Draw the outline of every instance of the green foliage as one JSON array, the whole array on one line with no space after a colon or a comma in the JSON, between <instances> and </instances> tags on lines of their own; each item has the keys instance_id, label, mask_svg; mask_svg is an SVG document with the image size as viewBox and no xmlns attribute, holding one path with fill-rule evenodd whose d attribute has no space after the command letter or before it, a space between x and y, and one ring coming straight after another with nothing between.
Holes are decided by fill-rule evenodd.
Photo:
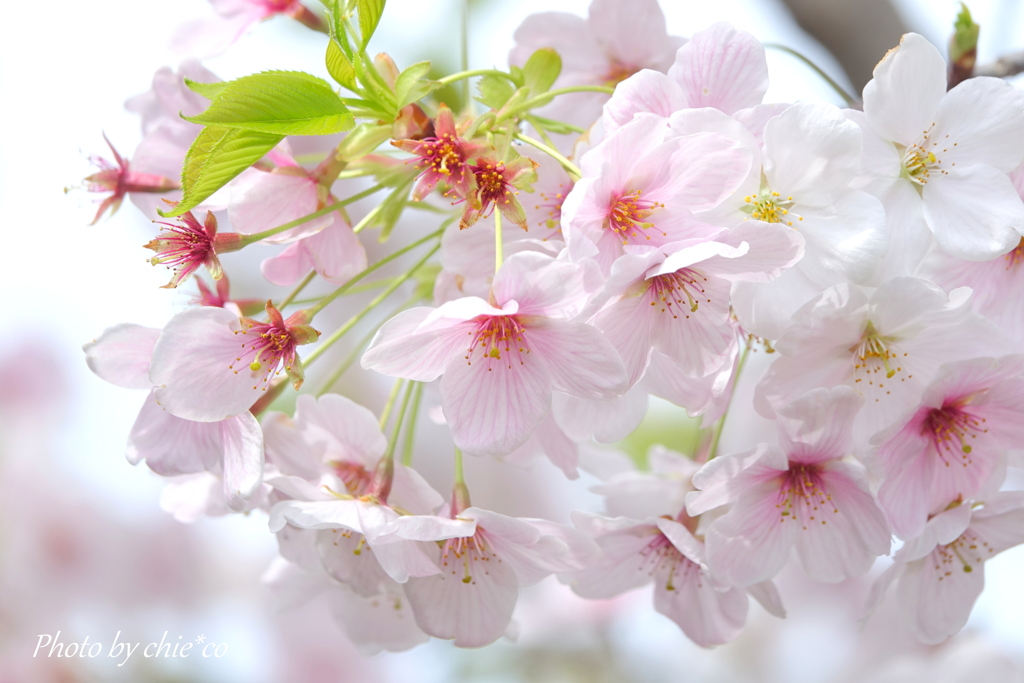
<instances>
[{"instance_id":1,"label":"green foliage","mask_svg":"<svg viewBox=\"0 0 1024 683\"><path fill-rule=\"evenodd\" d=\"M228 82L204 83L198 83L186 77L184 80L185 85L193 91L210 100L214 100L228 84Z\"/></svg>"},{"instance_id":2,"label":"green foliage","mask_svg":"<svg viewBox=\"0 0 1024 683\"><path fill-rule=\"evenodd\" d=\"M413 178L409 178L406 182L399 185L389 194L380 207L379 211L370 225L376 225L381 227L380 242L385 242L390 236L393 229L404 211L411 187Z\"/></svg>"},{"instance_id":3,"label":"green foliage","mask_svg":"<svg viewBox=\"0 0 1024 683\"><path fill-rule=\"evenodd\" d=\"M161 214L167 216L178 216L200 204L228 182L261 158L283 139L281 135L235 128L209 126L204 128L193 142L186 156L182 172L183 199L171 211Z\"/></svg>"},{"instance_id":4,"label":"green foliage","mask_svg":"<svg viewBox=\"0 0 1024 683\"><path fill-rule=\"evenodd\" d=\"M954 23L954 33L950 41L950 59L955 62L961 60L965 55L976 52L981 26L974 22L970 12L965 4L961 2L961 9Z\"/></svg>"},{"instance_id":5,"label":"green foliage","mask_svg":"<svg viewBox=\"0 0 1024 683\"><path fill-rule=\"evenodd\" d=\"M439 86L437 82L426 78L431 69L431 64L428 60L411 65L402 71L396 82L394 90L398 109L421 99Z\"/></svg>"},{"instance_id":6,"label":"green foliage","mask_svg":"<svg viewBox=\"0 0 1024 683\"><path fill-rule=\"evenodd\" d=\"M486 75L481 78L478 83L478 87L480 94L479 101L493 109L499 109L505 105L515 92L515 86L507 79L503 77L495 75Z\"/></svg>"},{"instance_id":7,"label":"green foliage","mask_svg":"<svg viewBox=\"0 0 1024 683\"><path fill-rule=\"evenodd\" d=\"M225 84L218 90L209 108L198 116L184 117L191 122L211 126L236 128L281 135L327 135L351 129L355 123L349 111L328 83L317 77L302 72L286 71L268 71L240 78Z\"/></svg>"},{"instance_id":8,"label":"green foliage","mask_svg":"<svg viewBox=\"0 0 1024 683\"><path fill-rule=\"evenodd\" d=\"M356 160L375 150L378 146L390 138L392 126L366 122L359 125L344 139L338 150L338 157L347 161Z\"/></svg>"},{"instance_id":9,"label":"green foliage","mask_svg":"<svg viewBox=\"0 0 1024 683\"><path fill-rule=\"evenodd\" d=\"M332 38L329 42L325 57L326 68L333 79L349 90L355 91L357 87L356 75L354 66L349 58L342 49L339 43Z\"/></svg>"},{"instance_id":10,"label":"green foliage","mask_svg":"<svg viewBox=\"0 0 1024 683\"><path fill-rule=\"evenodd\" d=\"M358 15L361 38L361 49L365 48L373 34L379 22L384 10L386 0L357 0Z\"/></svg>"},{"instance_id":11,"label":"green foliage","mask_svg":"<svg viewBox=\"0 0 1024 683\"><path fill-rule=\"evenodd\" d=\"M535 96L548 91L560 74L562 67L562 61L559 55L553 48L541 48L532 54L522 69L523 83Z\"/></svg>"}]
</instances>

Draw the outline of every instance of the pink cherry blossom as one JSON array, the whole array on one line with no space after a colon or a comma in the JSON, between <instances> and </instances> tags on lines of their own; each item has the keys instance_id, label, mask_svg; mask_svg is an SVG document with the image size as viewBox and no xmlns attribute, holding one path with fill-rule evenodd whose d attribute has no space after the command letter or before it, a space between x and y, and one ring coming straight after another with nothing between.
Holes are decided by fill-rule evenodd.
<instances>
[{"instance_id":1,"label":"pink cherry blossom","mask_svg":"<svg viewBox=\"0 0 1024 683\"><path fill-rule=\"evenodd\" d=\"M506 455L525 443L549 410L552 389L584 397L611 398L624 391L625 372L617 353L593 326L567 320L581 310L585 295L580 267L535 253L519 253L507 259L492 283L492 304L475 297L460 298L435 309L422 307L399 314L379 331L362 359L363 368L418 381L430 381L443 374L440 384L443 409L457 447L471 454Z\"/></svg>"},{"instance_id":2,"label":"pink cherry blossom","mask_svg":"<svg viewBox=\"0 0 1024 683\"><path fill-rule=\"evenodd\" d=\"M1005 475L1006 451L1019 447L1024 436L1024 356L1010 355L998 359L978 358L945 364L923 393L921 402L890 427L872 438L872 443L878 446L877 457L885 479L878 493L880 502L897 534L906 540L920 535L930 515L939 512L952 501L971 499L987 489L997 490Z\"/></svg>"},{"instance_id":3,"label":"pink cherry blossom","mask_svg":"<svg viewBox=\"0 0 1024 683\"><path fill-rule=\"evenodd\" d=\"M794 548L806 572L817 581L836 582L868 572L877 557L887 553L890 546L890 531L867 486L866 478L851 464L842 460L852 451L852 423L863 399L847 387L812 390L779 412L779 447L763 444L748 452L711 459L693 478L693 485L700 490L687 496L687 512L693 516L729 503L730 509L710 526L705 536L709 566L714 573L733 585L750 585L774 577L786 563Z\"/></svg>"},{"instance_id":4,"label":"pink cherry blossom","mask_svg":"<svg viewBox=\"0 0 1024 683\"><path fill-rule=\"evenodd\" d=\"M209 0L216 13L214 16L190 21L179 27L172 38L170 46L174 51L199 58L213 57L222 53L256 24L278 15L287 15L316 30L325 31L321 19L298 0Z\"/></svg>"},{"instance_id":5,"label":"pink cherry blossom","mask_svg":"<svg viewBox=\"0 0 1024 683\"><path fill-rule=\"evenodd\" d=\"M440 548L432 544L432 553L441 570L439 574L421 578L410 578L406 586L406 592L420 629L435 637L453 640L458 647L481 647L499 639L508 628L521 586L533 585L550 574L580 569L596 557L597 549L591 541L576 530L543 520L510 517L476 507L461 508L456 502L452 518L411 516L401 517L393 523L394 533L426 541L445 541Z\"/></svg>"},{"instance_id":6,"label":"pink cherry blossom","mask_svg":"<svg viewBox=\"0 0 1024 683\"><path fill-rule=\"evenodd\" d=\"M697 33L676 52L675 62L666 74L653 69L641 71L622 82L605 107L602 121L606 133L610 134L633 119L637 113L651 113L665 118L682 109L711 107L736 118L757 135L763 128L765 119L778 114L785 105L761 105L768 86L768 71L764 48L751 34L737 30L726 22L719 22Z\"/></svg>"},{"instance_id":7,"label":"pink cherry blossom","mask_svg":"<svg viewBox=\"0 0 1024 683\"><path fill-rule=\"evenodd\" d=\"M875 582L869 598L869 610L877 605L893 582L897 583L896 598L905 619L917 637L926 644L938 644L960 631L966 623L976 600L984 588L984 564L999 553L1024 542L1024 493L1017 491L992 494L981 504L957 504L929 518L920 536L906 543L894 556L895 563Z\"/></svg>"},{"instance_id":8,"label":"pink cherry blossom","mask_svg":"<svg viewBox=\"0 0 1024 683\"><path fill-rule=\"evenodd\" d=\"M766 418L813 387L851 386L866 399L856 421L854 431L861 443L896 419L915 404L941 364L985 353L996 353L1008 351L997 330L971 311L969 289L955 290L948 295L929 281L901 276L884 283L870 295L853 285L840 285L824 292L797 311L790 326L774 345L778 355L758 384L755 394L755 406Z\"/></svg>"},{"instance_id":9,"label":"pink cherry blossom","mask_svg":"<svg viewBox=\"0 0 1024 683\"><path fill-rule=\"evenodd\" d=\"M609 598L655 580L654 600L655 609L676 622L686 635L699 645L709 647L728 642L737 636L745 624L748 604L747 591L723 583L711 574L706 563L704 544L698 532L700 520L688 516L683 508L684 495L693 489L689 481L700 466L686 458L663 449L652 449L650 455L652 472L639 472L629 469L611 476L606 483L593 488L594 492L604 495L609 513L622 516L611 518L577 512L572 515L577 527L595 539L602 551L601 560L586 569L560 576L578 595L596 599ZM778 616L784 616L777 593L771 582L751 587L751 592Z\"/></svg>"},{"instance_id":10,"label":"pink cherry blossom","mask_svg":"<svg viewBox=\"0 0 1024 683\"><path fill-rule=\"evenodd\" d=\"M125 388L150 390L129 435L127 458L133 464L145 461L152 470L164 476L212 471L222 476L221 489L227 505L234 510L245 509L260 487L263 470L263 435L255 416L246 411L219 421L196 422L174 416L163 409L156 399L157 392L149 378L151 359L161 331L137 325L123 324L108 329L97 339L84 346L89 366L102 379Z\"/></svg>"},{"instance_id":11,"label":"pink cherry blossom","mask_svg":"<svg viewBox=\"0 0 1024 683\"><path fill-rule=\"evenodd\" d=\"M471 168L475 181L475 188L467 198L466 207L460 222L460 229L468 228L481 218L490 216L496 208L506 220L524 230L528 230L526 213L518 197L518 188L528 185L534 175L535 162L527 157L518 157L506 163L489 156L481 156Z\"/></svg>"},{"instance_id":12,"label":"pink cherry blossom","mask_svg":"<svg viewBox=\"0 0 1024 683\"><path fill-rule=\"evenodd\" d=\"M421 171L412 196L415 201L420 201L434 190L438 183L444 182L455 196L474 204L476 200L477 181L470 162L484 150L484 145L467 141L457 130L452 112L445 104L440 104L434 123L434 135L422 139L392 141L393 145L417 157L414 161L417 169Z\"/></svg>"},{"instance_id":13,"label":"pink cherry blossom","mask_svg":"<svg viewBox=\"0 0 1024 683\"><path fill-rule=\"evenodd\" d=\"M110 210L110 216L117 212L125 196L135 193L165 194L180 187L179 181L157 174L132 170L128 159L121 156L104 134L104 139L107 143L117 163L112 163L100 157L93 157L89 160L100 170L84 179L85 188L92 193L109 193L101 202L91 224L96 224L106 211Z\"/></svg>"},{"instance_id":14,"label":"pink cherry blossom","mask_svg":"<svg viewBox=\"0 0 1024 683\"><path fill-rule=\"evenodd\" d=\"M203 265L214 280L220 279L224 274L217 254L235 251L244 246L243 238L237 233L217 233L217 218L209 211L201 225L190 210L176 219L178 223L159 222L163 227L157 237L143 246L157 253L150 259L151 265L163 265L175 271L172 278L164 288L175 288Z\"/></svg>"},{"instance_id":15,"label":"pink cherry blossom","mask_svg":"<svg viewBox=\"0 0 1024 683\"><path fill-rule=\"evenodd\" d=\"M946 93L946 64L938 50L917 33L904 34L899 47L890 51L875 69L873 80L864 87L864 118L868 129L888 144L870 147L874 152L866 165L891 184L909 185L915 192L904 192L908 213L921 216L944 252L969 260L988 260L1017 246L1024 231L1024 205L1006 174L1024 162L1024 93L1000 79L985 77L967 79Z\"/></svg>"},{"instance_id":16,"label":"pink cherry blossom","mask_svg":"<svg viewBox=\"0 0 1024 683\"><path fill-rule=\"evenodd\" d=\"M149 374L155 388L154 395L161 407L173 415L189 420L215 422L247 411L266 391L272 379L283 369L297 386L303 381L302 367L297 354L297 346L316 341L320 333L308 325L308 316L304 310L292 314L286 321L269 301L267 307L268 320L264 322L238 316L226 309L207 307L188 309L168 321L154 348Z\"/></svg>"},{"instance_id":17,"label":"pink cherry blossom","mask_svg":"<svg viewBox=\"0 0 1024 683\"><path fill-rule=\"evenodd\" d=\"M687 239L712 236L718 231L695 219L692 212L712 209L736 189L750 171L751 153L735 142L721 135L709 133L674 136L663 120L653 116L640 116L584 155L581 161L583 176L575 185L562 206L562 228L571 259L594 258L607 274L614 260L630 245L654 247Z\"/></svg>"},{"instance_id":18,"label":"pink cherry blossom","mask_svg":"<svg viewBox=\"0 0 1024 683\"><path fill-rule=\"evenodd\" d=\"M595 324L615 346L626 363L632 384L637 382L647 368L652 348L667 356L693 377L703 377L721 368L730 358L736 335L731 322L729 302L731 281L767 281L798 261L802 255L803 240L798 233L778 226L742 225L731 231L723 231L713 240L692 240L664 245L659 250L621 256L613 265L607 288L622 294L596 316Z\"/></svg>"}]
</instances>

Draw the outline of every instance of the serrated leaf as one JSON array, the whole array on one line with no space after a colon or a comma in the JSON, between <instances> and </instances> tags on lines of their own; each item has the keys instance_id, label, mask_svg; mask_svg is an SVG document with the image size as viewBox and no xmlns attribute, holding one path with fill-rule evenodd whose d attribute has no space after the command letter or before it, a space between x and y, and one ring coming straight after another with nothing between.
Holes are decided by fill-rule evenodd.
<instances>
[{"instance_id":1,"label":"serrated leaf","mask_svg":"<svg viewBox=\"0 0 1024 683\"><path fill-rule=\"evenodd\" d=\"M358 15L361 39L361 48L365 48L373 34L379 22L384 10L386 0L357 0Z\"/></svg>"},{"instance_id":2,"label":"serrated leaf","mask_svg":"<svg viewBox=\"0 0 1024 683\"><path fill-rule=\"evenodd\" d=\"M362 54L356 54L354 64L358 80L368 91L365 96L386 110L392 118L397 115L396 101L394 94L372 64L368 64Z\"/></svg>"},{"instance_id":3,"label":"serrated leaf","mask_svg":"<svg viewBox=\"0 0 1024 683\"><path fill-rule=\"evenodd\" d=\"M557 51L551 48L541 48L532 54L523 67L523 74L524 84L533 94L538 95L548 91L560 74L562 67L562 61Z\"/></svg>"},{"instance_id":4,"label":"serrated leaf","mask_svg":"<svg viewBox=\"0 0 1024 683\"><path fill-rule=\"evenodd\" d=\"M509 73L517 87L522 87L524 84L524 80L523 71L520 67L513 65L509 66Z\"/></svg>"},{"instance_id":5,"label":"serrated leaf","mask_svg":"<svg viewBox=\"0 0 1024 683\"><path fill-rule=\"evenodd\" d=\"M431 64L428 60L414 64L402 71L396 81L394 90L398 108L404 107L405 105L418 100L422 95L411 99L410 95L420 80L424 78L429 72L431 68Z\"/></svg>"},{"instance_id":6,"label":"serrated leaf","mask_svg":"<svg viewBox=\"0 0 1024 683\"><path fill-rule=\"evenodd\" d=\"M216 98L223 89L227 86L229 82L201 83L194 81L186 77L184 80L185 85L194 92L212 101Z\"/></svg>"},{"instance_id":7,"label":"serrated leaf","mask_svg":"<svg viewBox=\"0 0 1024 683\"><path fill-rule=\"evenodd\" d=\"M239 128L278 135L328 135L351 129L355 123L351 114L328 83L317 77L301 72L276 71L254 74L227 83L207 110L197 116L183 118L194 123L222 127Z\"/></svg>"},{"instance_id":8,"label":"serrated leaf","mask_svg":"<svg viewBox=\"0 0 1024 683\"><path fill-rule=\"evenodd\" d=\"M478 88L480 95L479 101L492 109L499 109L505 105L515 92L514 86L505 78L495 75L486 75L479 80L478 84Z\"/></svg>"},{"instance_id":9,"label":"serrated leaf","mask_svg":"<svg viewBox=\"0 0 1024 683\"><path fill-rule=\"evenodd\" d=\"M182 171L183 199L170 211L162 215L168 216L178 216L194 208L262 157L282 140L284 136L241 129L208 126L202 130L192 144L186 156Z\"/></svg>"},{"instance_id":10,"label":"serrated leaf","mask_svg":"<svg viewBox=\"0 0 1024 683\"><path fill-rule=\"evenodd\" d=\"M356 75L354 67L342 49L334 39L329 41L325 57L326 66L330 75L340 84L349 90L355 90L357 86Z\"/></svg>"}]
</instances>

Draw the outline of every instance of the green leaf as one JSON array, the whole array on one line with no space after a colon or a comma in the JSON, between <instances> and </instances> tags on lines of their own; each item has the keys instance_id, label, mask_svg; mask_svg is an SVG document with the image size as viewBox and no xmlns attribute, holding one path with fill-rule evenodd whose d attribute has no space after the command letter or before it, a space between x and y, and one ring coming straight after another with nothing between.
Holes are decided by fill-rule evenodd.
<instances>
[{"instance_id":1,"label":"green leaf","mask_svg":"<svg viewBox=\"0 0 1024 683\"><path fill-rule=\"evenodd\" d=\"M363 94L372 101L380 105L389 113L392 118L397 115L397 108L394 94L377 71L373 64L367 62L362 54L356 54L354 64L357 77L360 83L364 85L369 92Z\"/></svg>"},{"instance_id":2,"label":"green leaf","mask_svg":"<svg viewBox=\"0 0 1024 683\"><path fill-rule=\"evenodd\" d=\"M406 207L406 203L412 182L411 181L401 184L393 190L385 200L373 223L381 227L381 233L378 241L382 243L388 239Z\"/></svg>"},{"instance_id":3,"label":"green leaf","mask_svg":"<svg viewBox=\"0 0 1024 683\"><path fill-rule=\"evenodd\" d=\"M343 140L337 151L339 158L350 162L361 158L374 150L390 138L392 126L376 124L367 122L359 125Z\"/></svg>"},{"instance_id":4,"label":"green leaf","mask_svg":"<svg viewBox=\"0 0 1024 683\"><path fill-rule=\"evenodd\" d=\"M479 100L487 106L493 109L499 109L504 106L513 95L515 91L513 84L506 78L495 75L486 75L479 80L478 87L480 94Z\"/></svg>"},{"instance_id":5,"label":"green leaf","mask_svg":"<svg viewBox=\"0 0 1024 683\"><path fill-rule=\"evenodd\" d=\"M186 77L184 80L185 85L194 92L212 101L222 92L229 82L203 83L196 82Z\"/></svg>"},{"instance_id":6,"label":"green leaf","mask_svg":"<svg viewBox=\"0 0 1024 683\"><path fill-rule=\"evenodd\" d=\"M523 67L524 84L533 94L538 95L548 91L560 74L562 67L562 61L559 55L553 48L541 48L532 54Z\"/></svg>"},{"instance_id":7,"label":"green leaf","mask_svg":"<svg viewBox=\"0 0 1024 683\"><path fill-rule=\"evenodd\" d=\"M283 139L282 135L232 128L208 126L201 131L190 147L185 159L182 172L183 199L169 212L161 214L167 216L178 216L198 205L239 174L261 158Z\"/></svg>"},{"instance_id":8,"label":"green leaf","mask_svg":"<svg viewBox=\"0 0 1024 683\"><path fill-rule=\"evenodd\" d=\"M386 0L357 0L358 15L361 39L361 49L366 47L376 28L379 22L384 10Z\"/></svg>"},{"instance_id":9,"label":"green leaf","mask_svg":"<svg viewBox=\"0 0 1024 683\"><path fill-rule=\"evenodd\" d=\"M337 42L332 39L328 45L325 58L326 66L330 75L340 84L349 90L355 91L357 86L355 69L351 62Z\"/></svg>"},{"instance_id":10,"label":"green leaf","mask_svg":"<svg viewBox=\"0 0 1024 683\"><path fill-rule=\"evenodd\" d=\"M354 118L328 83L310 74L288 71L274 71L255 74L231 81L222 88L209 108L200 115L183 118L194 123L221 127L240 128L260 132L283 135L325 135L345 131L355 126Z\"/></svg>"},{"instance_id":11,"label":"green leaf","mask_svg":"<svg viewBox=\"0 0 1024 683\"><path fill-rule=\"evenodd\" d=\"M395 85L395 95L399 109L412 102L418 101L436 86L431 87L432 82L421 80L430 72L431 64L428 60L411 65L400 73Z\"/></svg>"}]
</instances>

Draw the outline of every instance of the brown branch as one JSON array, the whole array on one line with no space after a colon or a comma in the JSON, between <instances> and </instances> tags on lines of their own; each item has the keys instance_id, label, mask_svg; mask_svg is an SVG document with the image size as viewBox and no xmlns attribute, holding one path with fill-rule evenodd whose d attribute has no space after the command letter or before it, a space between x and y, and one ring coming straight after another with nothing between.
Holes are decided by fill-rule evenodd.
<instances>
[{"instance_id":1,"label":"brown branch","mask_svg":"<svg viewBox=\"0 0 1024 683\"><path fill-rule=\"evenodd\" d=\"M1007 54L994 62L976 67L972 76L984 76L1004 78L1024 72L1024 51Z\"/></svg>"}]
</instances>

